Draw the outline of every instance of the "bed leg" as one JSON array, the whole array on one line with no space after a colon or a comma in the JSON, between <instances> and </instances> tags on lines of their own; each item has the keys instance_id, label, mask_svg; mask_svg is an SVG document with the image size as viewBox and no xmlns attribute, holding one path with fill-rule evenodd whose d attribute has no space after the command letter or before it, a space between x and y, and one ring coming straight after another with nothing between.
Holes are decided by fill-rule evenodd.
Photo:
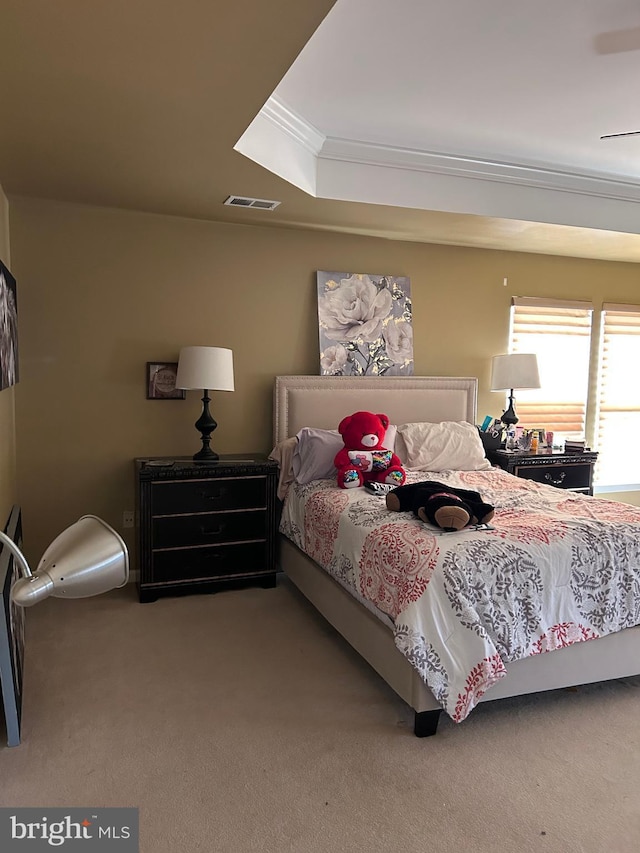
<instances>
[{"instance_id":1,"label":"bed leg","mask_svg":"<svg viewBox=\"0 0 640 853\"><path fill-rule=\"evenodd\" d=\"M436 735L441 709L419 712L415 712L414 727L414 734L418 737L428 737Z\"/></svg>"}]
</instances>

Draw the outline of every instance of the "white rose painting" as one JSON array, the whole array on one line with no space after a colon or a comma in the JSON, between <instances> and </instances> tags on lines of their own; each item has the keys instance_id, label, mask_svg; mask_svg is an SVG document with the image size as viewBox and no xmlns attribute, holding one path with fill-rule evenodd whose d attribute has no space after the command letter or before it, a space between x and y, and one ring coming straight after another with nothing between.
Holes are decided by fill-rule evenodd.
<instances>
[{"instance_id":1,"label":"white rose painting","mask_svg":"<svg viewBox=\"0 0 640 853\"><path fill-rule=\"evenodd\" d=\"M321 374L338 376L413 375L413 342L410 282L408 277L317 271L320 359Z\"/></svg>"}]
</instances>

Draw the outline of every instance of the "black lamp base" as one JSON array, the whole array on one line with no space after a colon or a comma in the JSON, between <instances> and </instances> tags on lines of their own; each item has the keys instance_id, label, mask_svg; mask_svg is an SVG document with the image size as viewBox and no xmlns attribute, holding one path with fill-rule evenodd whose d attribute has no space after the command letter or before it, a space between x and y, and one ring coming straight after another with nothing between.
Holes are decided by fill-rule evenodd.
<instances>
[{"instance_id":1,"label":"black lamp base","mask_svg":"<svg viewBox=\"0 0 640 853\"><path fill-rule=\"evenodd\" d=\"M193 456L194 461L215 461L219 459L219 455L209 447L211 433L217 428L217 423L213 418L209 410L210 397L208 395L208 390L204 390L202 399L203 405L203 411L199 419L195 422L195 426L201 434L202 445L202 449Z\"/></svg>"},{"instance_id":2,"label":"black lamp base","mask_svg":"<svg viewBox=\"0 0 640 853\"><path fill-rule=\"evenodd\" d=\"M503 414L501 418L501 421L508 426L517 424L519 419L516 414L514 405L515 401L513 394L513 388L511 391L509 398L509 405L507 409Z\"/></svg>"},{"instance_id":3,"label":"black lamp base","mask_svg":"<svg viewBox=\"0 0 640 853\"><path fill-rule=\"evenodd\" d=\"M192 457L194 461L201 461L205 462L210 461L219 461L219 454L207 447L202 446L204 447Z\"/></svg>"}]
</instances>

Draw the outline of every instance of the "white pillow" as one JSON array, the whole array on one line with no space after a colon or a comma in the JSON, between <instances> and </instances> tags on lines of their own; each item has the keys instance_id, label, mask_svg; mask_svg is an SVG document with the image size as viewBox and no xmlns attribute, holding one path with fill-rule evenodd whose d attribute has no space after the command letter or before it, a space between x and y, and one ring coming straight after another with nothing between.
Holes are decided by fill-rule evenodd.
<instances>
[{"instance_id":1,"label":"white pillow","mask_svg":"<svg viewBox=\"0 0 640 853\"><path fill-rule=\"evenodd\" d=\"M415 470L437 472L452 470L459 471L472 471L487 470L492 467L485 455L484 447L476 426L466 422L445 421L440 423L417 422L400 425L397 429L397 439L398 447L396 451L407 467Z\"/></svg>"},{"instance_id":2,"label":"white pillow","mask_svg":"<svg viewBox=\"0 0 640 853\"><path fill-rule=\"evenodd\" d=\"M296 481L302 485L318 479L334 479L338 475L333 461L337 453L345 446L342 437L337 430L328 430L306 427L300 430L297 435L297 445L293 452L292 463L292 470ZM396 438L396 425L389 425L382 443L384 448L394 451Z\"/></svg>"}]
</instances>

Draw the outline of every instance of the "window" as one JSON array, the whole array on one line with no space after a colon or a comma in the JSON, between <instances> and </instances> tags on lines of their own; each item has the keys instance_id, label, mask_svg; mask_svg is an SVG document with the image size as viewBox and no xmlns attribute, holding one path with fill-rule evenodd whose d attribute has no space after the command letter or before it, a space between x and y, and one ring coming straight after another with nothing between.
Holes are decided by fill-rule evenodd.
<instances>
[{"instance_id":1,"label":"window","mask_svg":"<svg viewBox=\"0 0 640 853\"><path fill-rule=\"evenodd\" d=\"M568 438L584 438L587 409L593 307L591 303L522 297L512 297L510 353L537 353L541 384L541 389L514 391L520 427L545 428Z\"/></svg>"},{"instance_id":2,"label":"window","mask_svg":"<svg viewBox=\"0 0 640 853\"><path fill-rule=\"evenodd\" d=\"M597 447L599 454L596 472L596 481L600 487L605 486L611 491L640 484L640 455L637 450L640 433L640 384L637 367L640 362L640 305L619 305L604 303L601 324L601 362L599 374L599 407L597 423Z\"/></svg>"}]
</instances>

